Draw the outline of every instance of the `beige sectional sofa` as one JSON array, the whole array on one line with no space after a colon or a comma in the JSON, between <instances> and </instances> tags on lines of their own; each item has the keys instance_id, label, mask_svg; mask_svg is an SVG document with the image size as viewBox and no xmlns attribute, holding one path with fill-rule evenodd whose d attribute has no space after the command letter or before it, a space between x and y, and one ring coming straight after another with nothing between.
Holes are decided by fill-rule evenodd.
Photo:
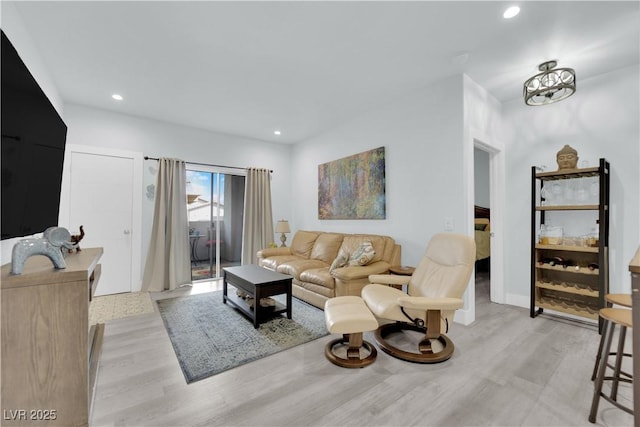
<instances>
[{"instance_id":1,"label":"beige sectional sofa","mask_svg":"<svg viewBox=\"0 0 640 427\"><path fill-rule=\"evenodd\" d=\"M293 295L319 308L324 308L325 301L331 297L350 295L360 296L361 289L368 284L368 275L373 274L383 274L388 272L390 265L401 265L401 248L391 237L379 235L333 233L301 230L295 233L290 247L266 248L257 253L259 266L293 276ZM366 256L358 257L363 251L367 252ZM351 263L340 267L344 262Z\"/></svg>"}]
</instances>

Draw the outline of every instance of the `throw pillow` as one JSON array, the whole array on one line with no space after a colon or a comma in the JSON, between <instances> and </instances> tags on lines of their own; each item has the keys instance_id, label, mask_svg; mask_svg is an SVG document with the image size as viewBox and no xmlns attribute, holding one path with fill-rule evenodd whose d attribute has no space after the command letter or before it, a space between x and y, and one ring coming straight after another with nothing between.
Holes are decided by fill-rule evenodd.
<instances>
[{"instance_id":1,"label":"throw pillow","mask_svg":"<svg viewBox=\"0 0 640 427\"><path fill-rule=\"evenodd\" d=\"M348 263L349 259L348 255L342 252L340 252L336 258L335 258L330 267L330 272L338 268L344 267Z\"/></svg>"},{"instance_id":2,"label":"throw pillow","mask_svg":"<svg viewBox=\"0 0 640 427\"><path fill-rule=\"evenodd\" d=\"M371 262L376 254L372 244L370 241L364 241L358 248L350 257L348 263L351 266L362 266L366 265Z\"/></svg>"}]
</instances>

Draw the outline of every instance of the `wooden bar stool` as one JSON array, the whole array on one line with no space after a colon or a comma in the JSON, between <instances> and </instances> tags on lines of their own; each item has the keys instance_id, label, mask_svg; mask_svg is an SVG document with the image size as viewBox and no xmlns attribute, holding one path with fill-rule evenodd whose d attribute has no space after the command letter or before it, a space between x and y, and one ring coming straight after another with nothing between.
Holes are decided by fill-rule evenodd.
<instances>
[{"instance_id":1,"label":"wooden bar stool","mask_svg":"<svg viewBox=\"0 0 640 427\"><path fill-rule=\"evenodd\" d=\"M631 294L608 294L604 297L608 305L616 305L628 308L631 308ZM599 363L601 359L601 353L604 343L604 339L605 335L603 329L602 333L597 354L596 356L596 360L592 374L591 381L595 380L597 374ZM624 372L624 371L620 373L632 379L632 375ZM624 356L631 357L631 354L625 352ZM610 353L610 356L617 354L615 353Z\"/></svg>"},{"instance_id":2,"label":"wooden bar stool","mask_svg":"<svg viewBox=\"0 0 640 427\"><path fill-rule=\"evenodd\" d=\"M599 311L599 315L603 320L603 337L604 345L599 354L600 358L600 362L598 368L598 373L594 385L594 392L589 421L595 423L599 401L601 397L617 407L633 415L633 409L623 405L617 401L617 394L619 381L631 383L633 379L621 377L621 366L624 353L624 338L626 334L626 329L632 327L632 311L625 308L604 308ZM620 326L620 332L614 365L613 367L606 361L611 353L611 347L616 325ZM609 396L602 392L602 388L604 380L612 381L611 391ZM609 377L605 376L607 367L613 368L613 374Z\"/></svg>"}]
</instances>

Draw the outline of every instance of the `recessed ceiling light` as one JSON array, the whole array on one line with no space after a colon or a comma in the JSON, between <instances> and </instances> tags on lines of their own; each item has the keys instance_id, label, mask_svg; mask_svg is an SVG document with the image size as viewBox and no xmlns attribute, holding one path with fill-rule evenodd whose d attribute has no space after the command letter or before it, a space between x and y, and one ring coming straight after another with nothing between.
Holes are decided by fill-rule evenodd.
<instances>
[{"instance_id":1,"label":"recessed ceiling light","mask_svg":"<svg viewBox=\"0 0 640 427\"><path fill-rule=\"evenodd\" d=\"M121 101L123 100L123 97L121 95L117 94L113 94L112 97L114 100Z\"/></svg>"},{"instance_id":2,"label":"recessed ceiling light","mask_svg":"<svg viewBox=\"0 0 640 427\"><path fill-rule=\"evenodd\" d=\"M521 9L517 6L511 6L504 12L503 16L505 19L509 19L514 17L519 14L520 10Z\"/></svg>"},{"instance_id":3,"label":"recessed ceiling light","mask_svg":"<svg viewBox=\"0 0 640 427\"><path fill-rule=\"evenodd\" d=\"M279 130L275 130L274 133L276 135L281 135L281 132Z\"/></svg>"}]
</instances>

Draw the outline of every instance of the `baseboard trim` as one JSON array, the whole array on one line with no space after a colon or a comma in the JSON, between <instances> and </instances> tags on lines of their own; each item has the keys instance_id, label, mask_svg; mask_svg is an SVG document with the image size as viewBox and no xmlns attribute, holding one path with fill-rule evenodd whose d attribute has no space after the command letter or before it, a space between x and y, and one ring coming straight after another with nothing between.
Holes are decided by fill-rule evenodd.
<instances>
[{"instance_id":1,"label":"baseboard trim","mask_svg":"<svg viewBox=\"0 0 640 427\"><path fill-rule=\"evenodd\" d=\"M459 309L461 310L456 310L454 314L454 322L457 323L461 324L466 326L472 324L475 319L475 313L472 313L471 310L467 310Z\"/></svg>"},{"instance_id":2,"label":"baseboard trim","mask_svg":"<svg viewBox=\"0 0 640 427\"><path fill-rule=\"evenodd\" d=\"M506 293L505 298L505 304L526 308L530 308L530 298L531 297L517 294Z\"/></svg>"}]
</instances>

